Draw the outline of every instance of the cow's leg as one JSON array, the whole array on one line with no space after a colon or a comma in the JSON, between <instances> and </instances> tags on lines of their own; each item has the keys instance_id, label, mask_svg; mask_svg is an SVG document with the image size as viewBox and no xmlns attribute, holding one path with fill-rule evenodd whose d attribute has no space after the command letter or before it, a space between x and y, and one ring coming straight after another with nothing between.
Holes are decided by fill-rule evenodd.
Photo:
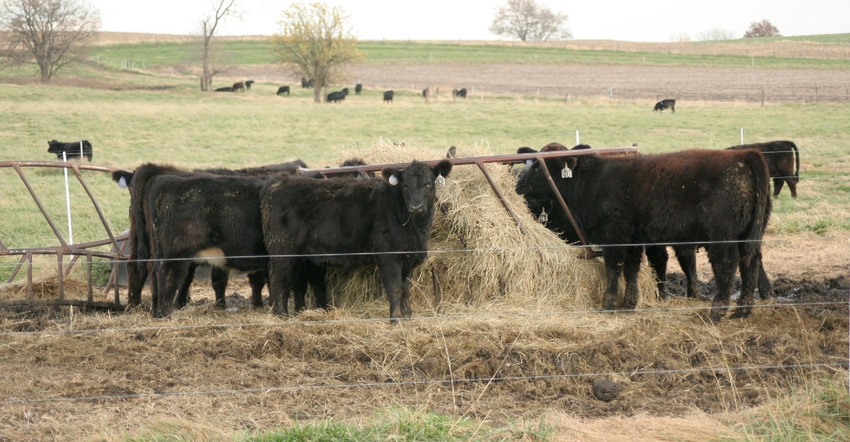
<instances>
[{"instance_id":1,"label":"cow's leg","mask_svg":"<svg viewBox=\"0 0 850 442\"><path fill-rule=\"evenodd\" d=\"M792 199L793 198L797 198L797 193L796 186L799 179L795 176L795 177L787 179L788 186L791 192Z\"/></svg>"},{"instance_id":2,"label":"cow's leg","mask_svg":"<svg viewBox=\"0 0 850 442\"><path fill-rule=\"evenodd\" d=\"M770 299L772 296L772 284L764 269L761 252L759 249L757 256L759 262L758 267L758 280L757 285L759 292L760 298L764 300Z\"/></svg>"},{"instance_id":3,"label":"cow's leg","mask_svg":"<svg viewBox=\"0 0 850 442\"><path fill-rule=\"evenodd\" d=\"M226 303L225 298L229 277L227 269L223 269L219 267L213 266L210 273L211 282L215 295L215 300L214 307L223 309L226 308Z\"/></svg>"},{"instance_id":4,"label":"cow's leg","mask_svg":"<svg viewBox=\"0 0 850 442\"><path fill-rule=\"evenodd\" d=\"M754 292L759 274L759 270L761 266L761 260L758 253L748 260L741 255L739 265L739 269L741 277L741 292L737 306L732 316L735 317L746 317L750 315L752 311L752 306L754 302Z\"/></svg>"},{"instance_id":5,"label":"cow's leg","mask_svg":"<svg viewBox=\"0 0 850 442\"><path fill-rule=\"evenodd\" d=\"M382 258L379 267L379 271L383 287L390 305L390 320L391 324L395 324L398 320L404 317L401 304L402 296L402 286L401 282L402 276L402 270L400 264L392 259Z\"/></svg>"},{"instance_id":6,"label":"cow's leg","mask_svg":"<svg viewBox=\"0 0 850 442\"><path fill-rule=\"evenodd\" d=\"M311 268L308 274L308 280L309 284L312 288L315 300L316 308L324 309L328 309L327 289L326 276L327 270L324 265L317 265L310 262Z\"/></svg>"},{"instance_id":7,"label":"cow's leg","mask_svg":"<svg viewBox=\"0 0 850 442\"><path fill-rule=\"evenodd\" d=\"M157 310L152 310L155 317L163 317L167 316L171 313L175 296L178 289L184 278L185 273L188 271L189 262L184 260L159 260L156 265L156 269L158 308Z\"/></svg>"},{"instance_id":8,"label":"cow's leg","mask_svg":"<svg viewBox=\"0 0 850 442\"><path fill-rule=\"evenodd\" d=\"M401 296L401 306L402 314L407 318L412 318L412 309L410 305L410 278L412 275L412 269L405 266L402 273L401 286L402 293Z\"/></svg>"},{"instance_id":9,"label":"cow's leg","mask_svg":"<svg viewBox=\"0 0 850 442\"><path fill-rule=\"evenodd\" d=\"M639 294L638 279L643 251L643 247L628 247L626 258L623 268L625 279L625 293L622 309L633 310L636 308Z\"/></svg>"},{"instance_id":10,"label":"cow's leg","mask_svg":"<svg viewBox=\"0 0 850 442\"><path fill-rule=\"evenodd\" d=\"M141 304L141 296L145 282L148 273L147 262L138 261L137 257L131 255L127 263L128 293L128 306L136 306Z\"/></svg>"},{"instance_id":11,"label":"cow's leg","mask_svg":"<svg viewBox=\"0 0 850 442\"><path fill-rule=\"evenodd\" d=\"M773 179L774 185L774 189L773 196L776 197L779 195L782 188L785 182L785 178L775 178ZM793 192L792 190L792 194L796 192ZM790 188L790 183L789 186Z\"/></svg>"},{"instance_id":12,"label":"cow's leg","mask_svg":"<svg viewBox=\"0 0 850 442\"><path fill-rule=\"evenodd\" d=\"M181 309L190 302L190 298L189 293L191 285L197 265L196 263L191 263L188 268L186 273L177 293L175 301L175 309Z\"/></svg>"},{"instance_id":13,"label":"cow's leg","mask_svg":"<svg viewBox=\"0 0 850 442\"><path fill-rule=\"evenodd\" d=\"M275 315L288 315L288 307L289 293L291 289L293 265L292 258L280 257L272 257L269 263L269 302ZM270 254L284 256L288 253L276 253L269 251Z\"/></svg>"},{"instance_id":14,"label":"cow's leg","mask_svg":"<svg viewBox=\"0 0 850 442\"><path fill-rule=\"evenodd\" d=\"M662 299L667 297L666 290L666 275L668 256L666 246L646 246L645 251L648 262L655 275L657 283L657 296Z\"/></svg>"},{"instance_id":15,"label":"cow's leg","mask_svg":"<svg viewBox=\"0 0 850 442\"><path fill-rule=\"evenodd\" d=\"M699 298L699 290L698 286L699 282L696 266L696 247L688 246L676 246L674 249L678 262L686 278L687 286L687 298Z\"/></svg>"},{"instance_id":16,"label":"cow's leg","mask_svg":"<svg viewBox=\"0 0 850 442\"><path fill-rule=\"evenodd\" d=\"M268 280L268 276L267 271L263 270L250 273L248 275L249 284L251 288L251 295L252 307L261 308L263 307L262 292L263 287L265 286Z\"/></svg>"},{"instance_id":17,"label":"cow's leg","mask_svg":"<svg viewBox=\"0 0 850 442\"><path fill-rule=\"evenodd\" d=\"M309 281L309 276L313 265L309 260L301 259L296 261L293 267L292 285L292 289L294 300L294 309L296 313L300 312L306 309L306 294Z\"/></svg>"},{"instance_id":18,"label":"cow's leg","mask_svg":"<svg viewBox=\"0 0 850 442\"><path fill-rule=\"evenodd\" d=\"M724 316L728 309L730 299L733 288L733 281L739 259L736 245L723 243L714 243L707 247L710 261L714 275L717 287L717 291L712 306L710 318L713 322L717 322Z\"/></svg>"},{"instance_id":19,"label":"cow's leg","mask_svg":"<svg viewBox=\"0 0 850 442\"><path fill-rule=\"evenodd\" d=\"M618 296L619 286L619 280L623 271L623 265L625 253L620 249L608 249L603 252L603 257L606 269L607 288L603 296L603 310L608 311L614 310Z\"/></svg>"}]
</instances>

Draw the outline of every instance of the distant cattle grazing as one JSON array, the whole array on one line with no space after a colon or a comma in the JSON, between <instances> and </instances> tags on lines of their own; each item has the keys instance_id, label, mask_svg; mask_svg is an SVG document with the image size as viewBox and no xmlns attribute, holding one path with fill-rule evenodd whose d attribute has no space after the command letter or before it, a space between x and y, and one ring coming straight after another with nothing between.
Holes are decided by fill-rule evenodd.
<instances>
[{"instance_id":1,"label":"distant cattle grazing","mask_svg":"<svg viewBox=\"0 0 850 442\"><path fill-rule=\"evenodd\" d=\"M245 88L250 90L252 85L254 82L254 80L248 80L243 84L245 84Z\"/></svg>"},{"instance_id":2,"label":"distant cattle grazing","mask_svg":"<svg viewBox=\"0 0 850 442\"><path fill-rule=\"evenodd\" d=\"M347 96L349 94L349 90L348 88L344 88L339 92L343 93L344 96Z\"/></svg>"},{"instance_id":3,"label":"distant cattle grazing","mask_svg":"<svg viewBox=\"0 0 850 442\"><path fill-rule=\"evenodd\" d=\"M74 158L78 158L82 159L84 157L90 161L91 161L93 154L92 144L88 140L84 140L72 142L61 142L56 140L52 140L48 142L48 152L56 155L59 160L63 160L63 153L65 158L69 159Z\"/></svg>"},{"instance_id":4,"label":"distant cattle grazing","mask_svg":"<svg viewBox=\"0 0 850 442\"><path fill-rule=\"evenodd\" d=\"M314 80L301 77L301 84L302 88L312 88L314 84Z\"/></svg>"},{"instance_id":5,"label":"distant cattle grazing","mask_svg":"<svg viewBox=\"0 0 850 442\"><path fill-rule=\"evenodd\" d=\"M773 178L774 185L774 189L773 193L774 197L778 196L784 184L787 183L790 190L792 198L797 198L796 186L799 181L799 170L800 164L798 148L794 142L790 141L771 141L771 142L748 144L734 146L727 148L732 150L753 149L762 153L768 166L770 176Z\"/></svg>"},{"instance_id":6,"label":"distant cattle grazing","mask_svg":"<svg viewBox=\"0 0 850 442\"><path fill-rule=\"evenodd\" d=\"M464 88L457 90L458 89L452 91L453 97L455 97L466 98L467 94L467 89L465 88Z\"/></svg>"},{"instance_id":7,"label":"distant cattle grazing","mask_svg":"<svg viewBox=\"0 0 850 442\"><path fill-rule=\"evenodd\" d=\"M340 102L344 100L347 94L341 91L335 91L337 92L332 92L327 95L326 100L327 103L336 103Z\"/></svg>"},{"instance_id":8,"label":"distant cattle grazing","mask_svg":"<svg viewBox=\"0 0 850 442\"><path fill-rule=\"evenodd\" d=\"M663 110L669 108L675 114L675 109L676 99L665 99L656 103L655 107L654 107L653 111L663 112Z\"/></svg>"},{"instance_id":9,"label":"distant cattle grazing","mask_svg":"<svg viewBox=\"0 0 850 442\"><path fill-rule=\"evenodd\" d=\"M232 92L235 90L231 87L222 87L215 89L215 92Z\"/></svg>"},{"instance_id":10,"label":"distant cattle grazing","mask_svg":"<svg viewBox=\"0 0 850 442\"><path fill-rule=\"evenodd\" d=\"M232 89L235 93L235 91L240 91L244 92L245 90L245 84L242 82L237 82L232 85Z\"/></svg>"},{"instance_id":11,"label":"distant cattle grazing","mask_svg":"<svg viewBox=\"0 0 850 442\"><path fill-rule=\"evenodd\" d=\"M429 91L430 92L428 87L427 87L422 90L422 96L427 99L429 95Z\"/></svg>"},{"instance_id":12,"label":"distant cattle grazing","mask_svg":"<svg viewBox=\"0 0 850 442\"><path fill-rule=\"evenodd\" d=\"M550 200L554 195L542 167L546 167L589 243L602 246L608 282L603 298L603 308L608 311L617 308L619 280L624 274L626 283L625 298L619 308L635 309L638 299L637 277L645 244L693 243L705 245L718 287L709 319L718 321L727 311L736 269L740 269L742 281L741 295L735 314L742 316L750 314L758 270L761 266L761 242L771 209L768 169L761 154L751 151L727 151L689 150L676 153L619 157L588 155L548 159L542 164L535 160L520 177L516 187L517 193L533 199Z\"/></svg>"},{"instance_id":13,"label":"distant cattle grazing","mask_svg":"<svg viewBox=\"0 0 850 442\"><path fill-rule=\"evenodd\" d=\"M141 301L141 293L148 275L153 275L153 262L149 261L153 256L153 235L154 225L150 216L152 212L146 203L150 201L151 184L155 178L163 175L190 176L202 175L207 176L223 175L261 178L285 174L293 174L301 167L307 167L303 161L296 161L235 170L223 169L212 169L189 171L170 166L147 163L138 167L132 172L120 170L113 172L113 178L120 186L130 188L130 235L128 240L130 247L130 258L127 264L128 284L128 305L139 305ZM216 293L217 305L223 306L224 293L227 283L227 271L215 266L211 273L212 284ZM189 287L193 278L195 263L191 263L187 268L175 300L176 306L180 307L187 302ZM252 302L254 306L262 306L261 291L266 279L265 272L249 274L249 281L252 288ZM159 307L156 284L152 280L152 311L157 315L163 314ZM176 242L181 238L170 238ZM215 204L221 204L226 201L219 201Z\"/></svg>"},{"instance_id":14,"label":"distant cattle grazing","mask_svg":"<svg viewBox=\"0 0 850 442\"><path fill-rule=\"evenodd\" d=\"M284 314L292 279L295 256L300 256L316 264L353 268L377 264L383 287L390 305L390 322L411 316L409 293L411 273L426 259L436 201L435 180L449 175L453 165L447 159L434 166L415 161L401 170L389 168L382 171L383 177L366 180L351 178L319 180L296 176L271 180L262 191L261 200L264 239L270 256L269 273L270 300L275 314Z\"/></svg>"},{"instance_id":15,"label":"distant cattle grazing","mask_svg":"<svg viewBox=\"0 0 850 442\"><path fill-rule=\"evenodd\" d=\"M290 95L290 88L287 84L287 86L281 86L278 88L277 95L279 96L284 94L288 96Z\"/></svg>"},{"instance_id":16,"label":"distant cattle grazing","mask_svg":"<svg viewBox=\"0 0 850 442\"><path fill-rule=\"evenodd\" d=\"M361 83L357 83L355 86L355 93L356 95L360 95L362 91L362 85Z\"/></svg>"},{"instance_id":17,"label":"distant cattle grazing","mask_svg":"<svg viewBox=\"0 0 850 442\"><path fill-rule=\"evenodd\" d=\"M389 103L393 103L394 91L390 90L389 91L385 91L383 94L383 101Z\"/></svg>"}]
</instances>

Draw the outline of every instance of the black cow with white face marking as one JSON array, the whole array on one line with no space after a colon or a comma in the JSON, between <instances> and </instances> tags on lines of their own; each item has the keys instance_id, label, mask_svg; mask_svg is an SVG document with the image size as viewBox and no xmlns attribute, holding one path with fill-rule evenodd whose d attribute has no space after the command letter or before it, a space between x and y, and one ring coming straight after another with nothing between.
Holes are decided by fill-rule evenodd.
<instances>
[{"instance_id":1,"label":"black cow with white face marking","mask_svg":"<svg viewBox=\"0 0 850 442\"><path fill-rule=\"evenodd\" d=\"M298 255L316 264L353 268L376 264L390 305L390 322L411 316L409 285L412 271L425 260L435 210L436 194L435 185L449 175L453 165L447 159L434 166L415 161L402 170L386 169L382 172L383 177L366 180L351 178L318 180L302 177L283 177L269 182L262 191L261 200L264 238L269 255L270 298L276 314L285 314L294 266Z\"/></svg>"},{"instance_id":2,"label":"black cow with white face marking","mask_svg":"<svg viewBox=\"0 0 850 442\"><path fill-rule=\"evenodd\" d=\"M665 99L656 103L655 107L654 107L653 111L663 112L664 109L671 109L671 112L675 113L675 109L676 99Z\"/></svg>"}]
</instances>

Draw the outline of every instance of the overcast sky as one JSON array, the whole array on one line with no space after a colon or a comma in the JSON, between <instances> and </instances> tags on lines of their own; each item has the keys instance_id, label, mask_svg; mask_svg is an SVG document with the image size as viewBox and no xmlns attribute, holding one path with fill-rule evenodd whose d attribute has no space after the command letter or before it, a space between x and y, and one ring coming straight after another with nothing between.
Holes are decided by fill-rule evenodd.
<instances>
[{"instance_id":1,"label":"overcast sky","mask_svg":"<svg viewBox=\"0 0 850 442\"><path fill-rule=\"evenodd\" d=\"M669 42L685 35L696 41L702 32L714 29L723 29L739 39L752 22L768 19L784 36L850 33L850 0L655 0L587 1L537 0L542 4L569 16L568 25L575 39L587 40L596 39L653 42ZM397 0L388 2L372 0L308 0L303 3L317 1L340 6L350 14L350 23L356 36L363 40L494 40L499 38L487 31L497 8L507 0ZM104 31L182 34L197 34L199 20L212 9L212 0L147 0L143 1L87 0L100 10ZM241 20L231 19L223 24L218 35L271 35L278 31L277 23L282 12L292 2L267 0L238 0L243 12Z\"/></svg>"}]
</instances>

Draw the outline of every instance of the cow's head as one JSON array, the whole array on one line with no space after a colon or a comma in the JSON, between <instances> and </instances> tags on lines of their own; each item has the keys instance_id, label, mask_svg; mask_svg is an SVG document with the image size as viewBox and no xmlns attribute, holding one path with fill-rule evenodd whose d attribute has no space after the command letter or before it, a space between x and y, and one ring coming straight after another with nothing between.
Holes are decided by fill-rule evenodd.
<instances>
[{"instance_id":1,"label":"cow's head","mask_svg":"<svg viewBox=\"0 0 850 442\"><path fill-rule=\"evenodd\" d=\"M555 198L544 171L540 160L530 160L518 179L515 191L525 197L527 201L538 200L547 201ZM573 171L582 159L578 156L550 158L543 160L557 186L559 186L567 180L571 179ZM568 150L558 143L550 143L541 150L540 152ZM590 149L590 145L580 144L569 150L577 150ZM519 149L517 153L530 153L537 152L533 149L524 147Z\"/></svg>"},{"instance_id":2,"label":"cow's head","mask_svg":"<svg viewBox=\"0 0 850 442\"><path fill-rule=\"evenodd\" d=\"M117 184L119 188L129 188L132 184L133 172L122 170L117 170L112 173L112 178Z\"/></svg>"},{"instance_id":3,"label":"cow's head","mask_svg":"<svg viewBox=\"0 0 850 442\"><path fill-rule=\"evenodd\" d=\"M394 168L383 169L382 174L389 184L395 186L400 186L407 210L412 215L424 215L431 214L436 200L436 186L438 182L442 182L449 174L452 168L452 163L446 159L431 167L425 163L414 161L402 171Z\"/></svg>"}]
</instances>

